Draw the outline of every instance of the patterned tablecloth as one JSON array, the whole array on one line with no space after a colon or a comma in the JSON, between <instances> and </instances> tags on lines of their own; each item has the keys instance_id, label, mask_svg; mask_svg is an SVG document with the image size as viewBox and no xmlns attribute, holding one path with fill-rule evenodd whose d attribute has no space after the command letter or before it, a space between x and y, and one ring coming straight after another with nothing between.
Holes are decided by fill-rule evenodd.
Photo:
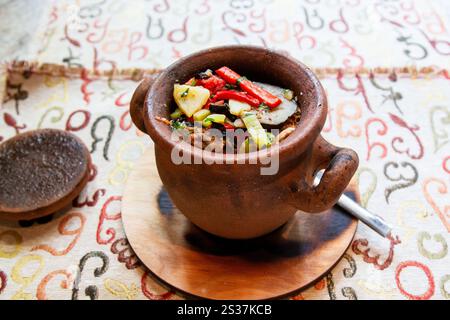
<instances>
[{"instance_id":1,"label":"patterned tablecloth","mask_svg":"<svg viewBox=\"0 0 450 320\"><path fill-rule=\"evenodd\" d=\"M353 148L359 152L361 165L354 179L362 192L362 204L395 225L394 237L383 239L360 223L353 242L344 257L334 269L319 282L292 298L299 299L450 299L450 256L448 252L450 225L450 73L450 5L445 1L399 0L395 1L325 0L147 0L38 1L0 1L0 54L3 61L1 74L0 141L27 130L45 127L65 129L79 135L90 148L96 168L96 174L68 212L30 222L0 222L0 299L112 299L175 299L179 297L156 283L134 255L125 238L120 219L121 193L134 162L152 142L132 125L128 110L130 97L143 73L163 68L178 58L196 50L220 44L255 44L281 50L305 62L316 70L328 94L330 105L324 136L331 142Z\"/></svg>"}]
</instances>

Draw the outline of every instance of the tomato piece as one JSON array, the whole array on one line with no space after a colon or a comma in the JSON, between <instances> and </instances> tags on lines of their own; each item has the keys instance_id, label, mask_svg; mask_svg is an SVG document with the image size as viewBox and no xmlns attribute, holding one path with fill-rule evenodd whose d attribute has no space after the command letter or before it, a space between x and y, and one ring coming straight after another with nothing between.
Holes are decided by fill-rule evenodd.
<instances>
[{"instance_id":1,"label":"tomato piece","mask_svg":"<svg viewBox=\"0 0 450 320\"><path fill-rule=\"evenodd\" d=\"M232 125L226 122L224 122L223 125L225 129L230 130L234 129L235 127Z\"/></svg>"},{"instance_id":2,"label":"tomato piece","mask_svg":"<svg viewBox=\"0 0 450 320\"><path fill-rule=\"evenodd\" d=\"M207 89L212 93L214 93L222 89L223 89L226 84L226 81L214 75L213 75L206 79L199 79L196 81L196 85L202 86Z\"/></svg>"}]
</instances>

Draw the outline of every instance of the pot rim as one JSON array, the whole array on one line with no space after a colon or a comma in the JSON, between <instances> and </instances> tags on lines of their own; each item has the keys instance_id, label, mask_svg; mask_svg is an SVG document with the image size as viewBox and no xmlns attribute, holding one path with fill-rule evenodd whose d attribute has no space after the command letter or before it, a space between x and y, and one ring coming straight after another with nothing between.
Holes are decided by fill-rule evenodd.
<instances>
[{"instance_id":1,"label":"pot rim","mask_svg":"<svg viewBox=\"0 0 450 320\"><path fill-rule=\"evenodd\" d=\"M193 53L182 58L173 63L163 70L150 88L146 95L143 115L145 127L149 135L156 144L164 150L172 151L176 147L185 155L189 157L200 158L205 162L210 163L234 163L242 161L246 163L264 163L264 159L275 156L280 156L288 153L297 155L303 153L316 139L320 133L325 123L327 115L327 99L323 88L317 77L311 69L296 59L274 50L262 47L249 45L228 45L213 47ZM297 125L294 132L276 146L269 147L266 152L255 151L248 153L241 154L229 153L215 153L195 147L188 143L184 142L180 143L171 139L171 132L167 125L157 120L154 116L157 116L154 106L157 100L155 90L159 87L166 81L166 77L176 69L181 68L190 60L206 53L210 53L214 51L225 51L229 50L249 50L269 55L275 55L280 59L284 59L299 69L297 70L305 73L313 86L315 92L312 96L316 97L316 101L310 101L308 107L315 109L315 112L309 117L307 122ZM273 82L276 86L276 76ZM302 122L303 111L300 120Z\"/></svg>"}]
</instances>

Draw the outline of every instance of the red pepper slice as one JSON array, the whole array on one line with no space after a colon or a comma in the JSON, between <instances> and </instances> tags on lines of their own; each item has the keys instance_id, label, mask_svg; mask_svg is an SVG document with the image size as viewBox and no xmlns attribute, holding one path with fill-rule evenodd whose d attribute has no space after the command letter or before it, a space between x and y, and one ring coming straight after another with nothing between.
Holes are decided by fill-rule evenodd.
<instances>
[{"instance_id":1,"label":"red pepper slice","mask_svg":"<svg viewBox=\"0 0 450 320\"><path fill-rule=\"evenodd\" d=\"M221 91L217 92L211 100L214 102L220 100L230 100L228 99L236 100L242 102L247 103L253 107L257 107L260 105L260 101L257 99L243 92L239 92L231 90L223 90L225 91Z\"/></svg>"},{"instance_id":2,"label":"red pepper slice","mask_svg":"<svg viewBox=\"0 0 450 320\"><path fill-rule=\"evenodd\" d=\"M283 101L269 92L251 82L251 81L241 77L241 76L229 68L224 66L215 71L217 75L218 75L227 82L231 84L238 84L242 90L246 92L250 95L260 100L264 103L271 108L277 107Z\"/></svg>"},{"instance_id":3,"label":"red pepper slice","mask_svg":"<svg viewBox=\"0 0 450 320\"><path fill-rule=\"evenodd\" d=\"M223 100L216 100L218 101L214 101L214 105L220 105L221 106L225 104L225 101Z\"/></svg>"},{"instance_id":4,"label":"red pepper slice","mask_svg":"<svg viewBox=\"0 0 450 320\"><path fill-rule=\"evenodd\" d=\"M222 100L214 101L210 98L209 98L207 102L202 108L205 109L209 109L211 104L214 103L216 105L222 105L226 102Z\"/></svg>"},{"instance_id":5,"label":"red pepper slice","mask_svg":"<svg viewBox=\"0 0 450 320\"><path fill-rule=\"evenodd\" d=\"M231 84L235 85L237 81L241 76L232 70L225 66L220 68L215 71L217 75L218 75L227 82Z\"/></svg>"},{"instance_id":6,"label":"red pepper slice","mask_svg":"<svg viewBox=\"0 0 450 320\"><path fill-rule=\"evenodd\" d=\"M196 80L196 85L201 86L202 86L207 89L212 93L215 93L220 90L223 89L226 84L226 82L222 79L214 75L213 75L206 79L200 79Z\"/></svg>"},{"instance_id":7,"label":"red pepper slice","mask_svg":"<svg viewBox=\"0 0 450 320\"><path fill-rule=\"evenodd\" d=\"M232 129L231 130L235 128L233 125L225 122L224 121L223 125L226 130Z\"/></svg>"},{"instance_id":8,"label":"red pepper slice","mask_svg":"<svg viewBox=\"0 0 450 320\"><path fill-rule=\"evenodd\" d=\"M271 108L274 108L278 106L282 102L281 99L275 96L269 92L258 86L252 82L248 80L243 80L240 85L241 89L256 97L261 100L268 106Z\"/></svg>"}]
</instances>

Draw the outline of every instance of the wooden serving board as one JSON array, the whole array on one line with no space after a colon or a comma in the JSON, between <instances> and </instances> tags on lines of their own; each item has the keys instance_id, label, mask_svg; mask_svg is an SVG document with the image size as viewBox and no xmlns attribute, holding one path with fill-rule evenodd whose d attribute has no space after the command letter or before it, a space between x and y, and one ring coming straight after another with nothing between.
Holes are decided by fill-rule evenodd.
<instances>
[{"instance_id":1,"label":"wooden serving board","mask_svg":"<svg viewBox=\"0 0 450 320\"><path fill-rule=\"evenodd\" d=\"M286 224L270 234L256 239L248 240L228 240L214 236L203 231L194 225L177 209L173 205L167 193L164 189L156 168L153 149L148 149L135 166L128 179L122 202L122 218L126 234L130 244L140 259L158 279L182 293L209 299L270 299L291 294L309 285L329 271L340 259L350 244L357 228L357 221L337 207L319 214L311 214L299 212ZM355 191L350 191L350 195L355 197Z\"/></svg>"}]
</instances>

